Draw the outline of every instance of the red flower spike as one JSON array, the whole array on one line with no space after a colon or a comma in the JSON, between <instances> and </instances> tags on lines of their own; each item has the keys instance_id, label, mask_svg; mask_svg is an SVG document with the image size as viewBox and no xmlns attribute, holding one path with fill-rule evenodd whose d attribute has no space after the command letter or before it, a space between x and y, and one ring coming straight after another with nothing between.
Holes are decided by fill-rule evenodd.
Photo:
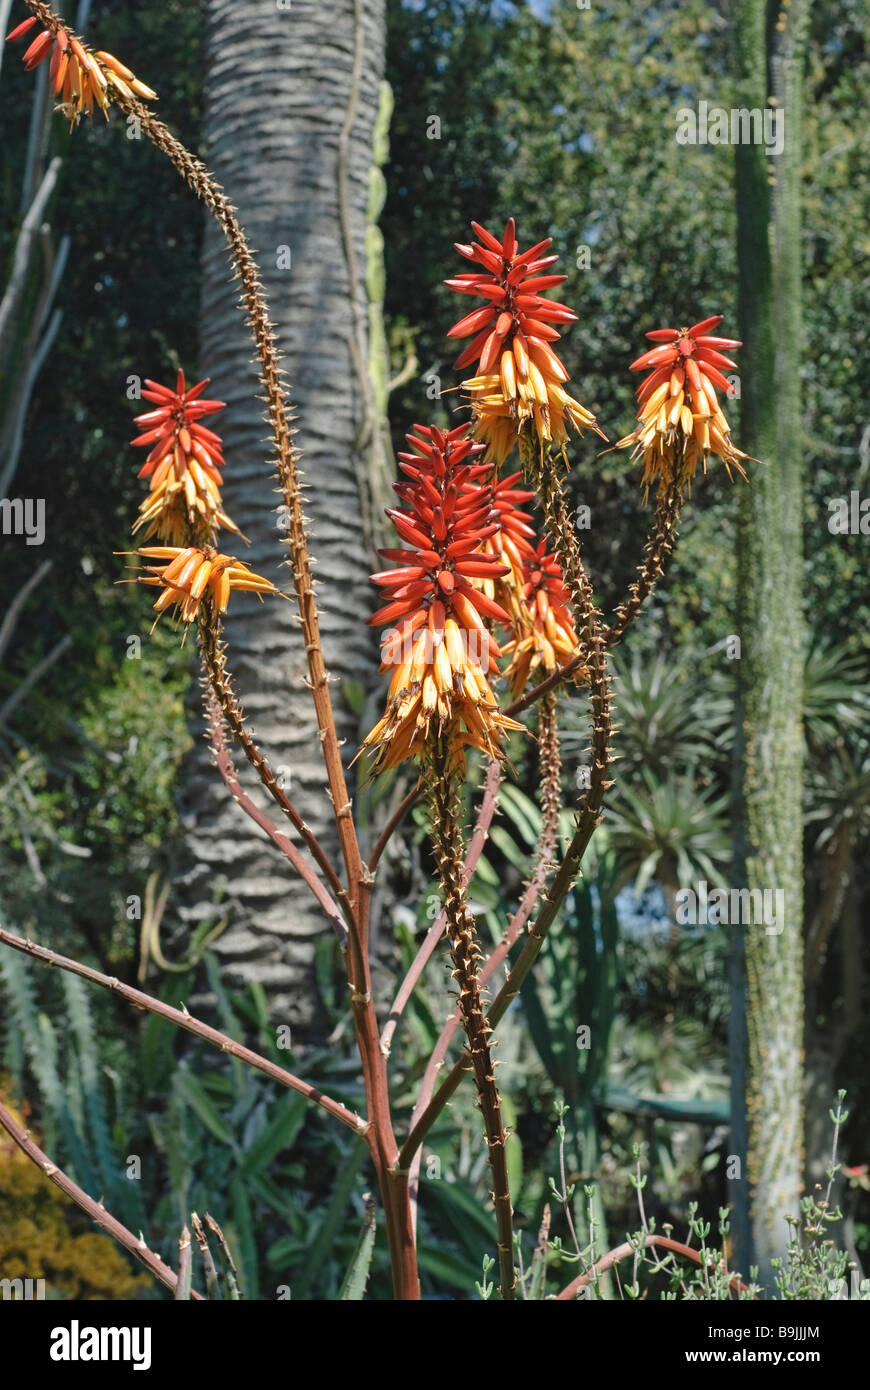
<instances>
[{"instance_id":1,"label":"red flower spike","mask_svg":"<svg viewBox=\"0 0 870 1390\"><path fill-rule=\"evenodd\" d=\"M570 611L570 601L558 561L546 551L546 542L542 540L530 553L524 565L521 603L515 618L515 638L503 647L504 654L511 654L511 662L506 673L512 697L517 699L526 687L532 674L538 670L547 676L576 657L578 641ZM584 667L575 674L574 680L581 681L589 675Z\"/></svg>"},{"instance_id":2,"label":"red flower spike","mask_svg":"<svg viewBox=\"0 0 870 1390\"><path fill-rule=\"evenodd\" d=\"M445 434L436 427L417 425L407 437L408 450L401 455L407 479L393 484L403 508L386 511L407 547L382 551L383 558L397 561L396 567L371 576L388 602L369 619L372 625L396 624L384 638L381 669L392 671L386 712L363 743L375 752L378 765L389 768L410 757L422 757L433 734L447 735L459 751L470 744L492 757L501 756L503 733L519 726L501 714L487 679L499 650L487 629L483 616L506 623L510 616L474 584L491 585L507 574L509 568L483 546L498 529L498 511L492 506L492 488L480 480L490 470L472 462L484 447L470 440L466 425Z\"/></svg>"},{"instance_id":3,"label":"red flower spike","mask_svg":"<svg viewBox=\"0 0 870 1390\"><path fill-rule=\"evenodd\" d=\"M717 389L730 394L730 383L719 368L734 370L737 364L717 351L720 346L739 347L739 341L709 336L708 331L721 323L722 315L713 315L688 328L654 330L645 334L649 340L662 341L662 346L651 349L631 364L630 370L650 371L638 389L639 423L632 434L619 441L617 447L632 447L645 463L642 484L646 496L655 482L661 494L675 482L681 491L688 491L699 464L705 472L708 454L715 453L722 459L730 479L733 470L746 477L741 461L749 458L732 443L729 424L719 405Z\"/></svg>"},{"instance_id":4,"label":"red flower spike","mask_svg":"<svg viewBox=\"0 0 870 1390\"><path fill-rule=\"evenodd\" d=\"M66 114L72 127L85 115L92 115L95 103L107 116L111 98L118 93L128 97L137 96L148 100L155 99L156 93L135 77L133 73L109 53L89 51L62 23L56 23L56 27L42 30L30 44L23 55L25 70L32 71L51 53L50 80L54 92L59 99L58 108ZM31 15L7 35L7 42L25 37L39 21Z\"/></svg>"},{"instance_id":5,"label":"red flower spike","mask_svg":"<svg viewBox=\"0 0 870 1390\"><path fill-rule=\"evenodd\" d=\"M150 449L138 476L150 478L149 493L139 508L134 534L144 525L146 539L153 537L178 545L211 544L220 526L239 534L238 528L223 508L220 494L221 472L224 462L220 436L196 422L199 416L223 408L223 402L200 398L208 383L207 377L186 392L184 372L177 372L176 390L147 378L142 396L157 407L135 417L141 432L132 442L133 446Z\"/></svg>"},{"instance_id":6,"label":"red flower spike","mask_svg":"<svg viewBox=\"0 0 870 1390\"><path fill-rule=\"evenodd\" d=\"M521 432L527 430L537 436L542 448L551 443L563 449L569 426L580 432L586 428L598 429L593 416L563 389L569 373L547 344L561 336L550 324L572 322L577 318L568 306L545 298L544 292L564 282L565 276L547 273L558 257L541 255L552 243L548 237L520 255L514 220L509 218L501 241L477 223L472 224L478 242L456 245L461 255L486 267L488 275L464 275L445 282L459 293L478 295L490 302L485 307L467 314L449 330L448 337L474 337L454 363L457 371L478 363L476 374L462 383L471 398L475 437L485 442L491 463L500 464L514 448Z\"/></svg>"}]
</instances>

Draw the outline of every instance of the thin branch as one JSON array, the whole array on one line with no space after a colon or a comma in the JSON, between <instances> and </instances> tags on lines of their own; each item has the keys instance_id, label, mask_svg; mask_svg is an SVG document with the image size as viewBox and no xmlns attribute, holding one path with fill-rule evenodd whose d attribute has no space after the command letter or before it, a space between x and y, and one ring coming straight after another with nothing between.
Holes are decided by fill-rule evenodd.
<instances>
[{"instance_id":1,"label":"thin branch","mask_svg":"<svg viewBox=\"0 0 870 1390\"><path fill-rule=\"evenodd\" d=\"M442 909L426 936L402 983L391 1008L389 1016L381 1034L381 1050L389 1054L392 1039L401 1016L427 964L434 952L447 924L447 909ZM490 826L497 807L498 791L501 779L501 768L499 763L493 759L487 770L484 794L478 814L475 828L465 859L462 877L463 886L468 887L484 847Z\"/></svg>"},{"instance_id":2,"label":"thin branch","mask_svg":"<svg viewBox=\"0 0 870 1390\"><path fill-rule=\"evenodd\" d=\"M422 793L420 786L416 784L406 795L390 817L376 843L368 862L369 871L373 873L391 837L413 807L420 800Z\"/></svg>"},{"instance_id":3,"label":"thin branch","mask_svg":"<svg viewBox=\"0 0 870 1390\"><path fill-rule=\"evenodd\" d=\"M208 680L208 686L221 710L224 719L264 787L305 840L333 890L343 902L347 911L347 896L329 859L317 838L280 785L268 761L245 724L245 711L234 690L232 677L226 666L225 648L219 619L212 607L202 606L199 627L200 649Z\"/></svg>"},{"instance_id":4,"label":"thin branch","mask_svg":"<svg viewBox=\"0 0 870 1390\"><path fill-rule=\"evenodd\" d=\"M628 597L618 608L615 619L604 635L605 646L614 646L638 615L642 606L663 573L666 560L672 551L677 538L677 529L683 498L681 486L673 479L669 486L661 491L657 498L653 529L646 543L638 577L630 587Z\"/></svg>"},{"instance_id":5,"label":"thin branch","mask_svg":"<svg viewBox=\"0 0 870 1390\"><path fill-rule=\"evenodd\" d=\"M23 608L30 595L51 570L53 561L45 559L25 582L7 606L0 629L0 659L1 661L14 633Z\"/></svg>"},{"instance_id":6,"label":"thin branch","mask_svg":"<svg viewBox=\"0 0 870 1390\"><path fill-rule=\"evenodd\" d=\"M241 786L226 742L222 711L213 687L208 684L205 701L209 738L217 767L233 799L258 826L265 831L313 893L332 925L340 944L344 947L347 941L347 929L338 906L319 879L310 860L255 804Z\"/></svg>"},{"instance_id":7,"label":"thin branch","mask_svg":"<svg viewBox=\"0 0 870 1390\"><path fill-rule=\"evenodd\" d=\"M75 1202L93 1221L147 1268L152 1275L174 1293L178 1282L175 1273L158 1256L148 1249L142 1236L137 1237L93 1199L58 1167L40 1148L6 1108L0 1102L0 1124L16 1145L44 1174L51 1182ZM192 1299L202 1300L202 1295L192 1290Z\"/></svg>"},{"instance_id":8,"label":"thin branch","mask_svg":"<svg viewBox=\"0 0 870 1390\"><path fill-rule=\"evenodd\" d=\"M71 645L73 640L68 633L36 664L0 708L0 729L6 724L15 710L45 673L54 665Z\"/></svg>"},{"instance_id":9,"label":"thin branch","mask_svg":"<svg viewBox=\"0 0 870 1390\"><path fill-rule=\"evenodd\" d=\"M81 963L0 928L0 943L32 957L44 964L62 969L110 990L135 1007L162 1018L261 1072L280 1084L301 1094L318 1105L359 1135L366 1136L369 1126L349 1109L298 1077L216 1029L190 1015L186 1009L178 1009Z\"/></svg>"},{"instance_id":10,"label":"thin branch","mask_svg":"<svg viewBox=\"0 0 870 1390\"><path fill-rule=\"evenodd\" d=\"M602 1256L587 1272L578 1276L556 1296L556 1301L569 1301L575 1299L580 1289L622 1260L636 1253L634 1246L628 1243L624 1243ZM683 1243L662 1235L650 1234L645 1237L644 1248L648 1249L657 1246L676 1253L698 1265L702 1266L702 1258L698 1251ZM733 1276L729 1286L736 1292L749 1292L748 1288L737 1276Z\"/></svg>"}]
</instances>

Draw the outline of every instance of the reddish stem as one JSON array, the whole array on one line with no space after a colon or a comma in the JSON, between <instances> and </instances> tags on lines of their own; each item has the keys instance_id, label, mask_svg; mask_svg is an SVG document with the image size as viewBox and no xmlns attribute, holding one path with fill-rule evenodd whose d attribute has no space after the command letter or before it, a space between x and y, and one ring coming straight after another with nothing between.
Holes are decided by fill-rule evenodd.
<instances>
[{"instance_id":1,"label":"reddish stem","mask_svg":"<svg viewBox=\"0 0 870 1390\"><path fill-rule=\"evenodd\" d=\"M392 1039L401 1016L427 964L434 952L447 924L447 912L442 909L426 936L400 987L381 1035L381 1048L388 1056ZM488 831L497 807L497 798L501 777L501 768L497 761L491 761L487 771L485 789L474 832L466 855L462 879L464 888L468 886L486 842Z\"/></svg>"},{"instance_id":2,"label":"reddish stem","mask_svg":"<svg viewBox=\"0 0 870 1390\"><path fill-rule=\"evenodd\" d=\"M163 1018L265 1074L280 1084L305 1096L360 1135L367 1136L368 1127L364 1121L343 1105L283 1068L200 1020L118 980L81 963L0 928L0 945L7 945L46 964L72 973L110 990L135 1007Z\"/></svg>"},{"instance_id":3,"label":"reddish stem","mask_svg":"<svg viewBox=\"0 0 870 1390\"><path fill-rule=\"evenodd\" d=\"M636 1253L635 1248L627 1243L622 1243L597 1260L589 1271L577 1277L556 1296L556 1301L569 1301L576 1298L578 1291L598 1275L603 1273L621 1260ZM645 1237L644 1248L656 1246L677 1253L700 1266L703 1261L698 1251L683 1243L662 1235L649 1234ZM737 1292L749 1292L747 1287L735 1274L730 1281L730 1287Z\"/></svg>"},{"instance_id":4,"label":"reddish stem","mask_svg":"<svg viewBox=\"0 0 870 1390\"><path fill-rule=\"evenodd\" d=\"M174 1293L178 1282L175 1272L146 1246L143 1238L137 1237L93 1199L58 1167L41 1149L6 1108L0 1102L0 1124L20 1150L38 1167L51 1182L75 1202L97 1225L111 1236L148 1269L151 1274ZM203 1301L201 1294L191 1289L191 1299Z\"/></svg>"}]
</instances>

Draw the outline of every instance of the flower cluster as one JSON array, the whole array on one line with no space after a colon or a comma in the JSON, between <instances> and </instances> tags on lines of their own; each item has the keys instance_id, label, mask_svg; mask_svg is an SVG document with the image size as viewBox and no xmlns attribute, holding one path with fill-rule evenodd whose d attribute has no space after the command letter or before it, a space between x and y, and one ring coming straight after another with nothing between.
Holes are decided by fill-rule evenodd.
<instances>
[{"instance_id":1,"label":"flower cluster","mask_svg":"<svg viewBox=\"0 0 870 1390\"><path fill-rule=\"evenodd\" d=\"M110 53L90 50L61 23L40 30L22 56L26 70L33 70L50 55L49 79L61 108L74 125L86 114L92 116L95 103L106 115L113 91L128 97L138 96L147 99L156 99L156 93L136 78L130 70ZM30 16L12 30L7 36L7 42L24 38L39 22L36 16Z\"/></svg>"},{"instance_id":2,"label":"flower cluster","mask_svg":"<svg viewBox=\"0 0 870 1390\"><path fill-rule=\"evenodd\" d=\"M548 676L572 660L577 652L578 640L571 615L569 597L557 559L546 551L546 543L542 540L525 561L522 606L516 623L514 639L503 646L503 652L512 658L506 674L512 697L517 698L523 693L532 674L539 669ZM582 681L588 672L579 668L574 678Z\"/></svg>"},{"instance_id":3,"label":"flower cluster","mask_svg":"<svg viewBox=\"0 0 870 1390\"><path fill-rule=\"evenodd\" d=\"M139 577L141 583L162 588L154 607L159 617L165 610L176 608L185 624L194 621L204 597L209 596L218 612L225 613L231 589L278 594L273 584L233 557L219 552L214 544L220 527L242 534L222 507L220 485L224 461L221 437L202 422L204 418L224 408L224 402L202 396L209 383L208 377L187 388L184 372L179 370L174 389L146 378L142 396L157 408L135 417L141 433L132 441L133 446L150 449L137 476L150 479L150 490L140 507L133 534L145 526L145 540L155 537L161 544L141 547L137 556L162 563L145 566L146 574Z\"/></svg>"},{"instance_id":4,"label":"flower cluster","mask_svg":"<svg viewBox=\"0 0 870 1390\"><path fill-rule=\"evenodd\" d=\"M147 574L140 577L140 583L161 587L161 592L154 606L159 616L166 610L176 606L184 623L189 624L195 619L204 596L210 595L219 613L226 612L231 589L262 593L278 593L269 580L254 573L245 565L233 557L220 553L209 544L198 546L150 546L141 548L138 553L142 558L157 560L158 564L145 566Z\"/></svg>"},{"instance_id":5,"label":"flower cluster","mask_svg":"<svg viewBox=\"0 0 870 1390\"><path fill-rule=\"evenodd\" d=\"M740 461L750 457L737 449L730 438L730 427L718 403L717 388L729 393L731 387L721 369L736 369L736 363L720 351L740 347L740 341L710 335L723 319L717 314L686 328L653 330L645 336L660 345L648 351L631 364L631 371L650 371L637 392L640 409L637 429L616 444L619 448L633 446L635 455L644 458L643 486L645 497L655 482L662 493L675 481L681 491L688 491L700 464L705 472L708 453L719 455L730 478L732 469L747 477Z\"/></svg>"},{"instance_id":6,"label":"flower cluster","mask_svg":"<svg viewBox=\"0 0 870 1390\"><path fill-rule=\"evenodd\" d=\"M220 492L221 470L224 465L221 438L201 422L204 417L224 408L224 402L202 398L202 393L210 383L207 378L187 389L183 371L179 371L174 390L146 378L142 396L158 407L135 418L141 432L132 442L135 447L151 447L138 476L150 478L150 491L140 508L133 534L146 525L145 539L155 536L174 544L189 540L213 540L219 525L238 534L238 528L222 508Z\"/></svg>"},{"instance_id":7,"label":"flower cluster","mask_svg":"<svg viewBox=\"0 0 870 1390\"><path fill-rule=\"evenodd\" d=\"M549 237L520 254L513 219L509 219L501 242L478 223L471 224L479 241L455 246L463 257L478 264L482 269L462 274L445 282L454 291L486 299L486 305L469 313L450 329L449 338L473 338L454 364L458 370L477 362L477 373L462 384L471 397L475 437L488 445L488 457L499 466L510 453L524 430L535 435L542 448L551 443L562 449L567 441L567 427L598 429L593 415L567 393L568 372L550 344L561 336L554 325L575 322L576 316L567 306L546 298L542 292L563 282L564 276L545 273L559 257L543 255L552 242Z\"/></svg>"},{"instance_id":8,"label":"flower cluster","mask_svg":"<svg viewBox=\"0 0 870 1390\"><path fill-rule=\"evenodd\" d=\"M498 649L487 623L510 624L510 615L480 587L508 573L498 556L482 548L500 527L499 514L492 504L492 488L481 480L491 472L490 465L473 462L483 448L467 437L467 425L445 434L436 428L417 425L400 460L405 479L394 485L403 507L387 511L404 546L379 552L396 567L371 576L389 601L369 620L373 624L393 624L382 645L382 670L392 670L386 714L369 733L362 746L376 750L381 767L388 768L425 752L430 738L443 735L460 758L468 745L494 757L501 756L503 732L523 727L501 713L489 683L489 674L497 674Z\"/></svg>"}]
</instances>

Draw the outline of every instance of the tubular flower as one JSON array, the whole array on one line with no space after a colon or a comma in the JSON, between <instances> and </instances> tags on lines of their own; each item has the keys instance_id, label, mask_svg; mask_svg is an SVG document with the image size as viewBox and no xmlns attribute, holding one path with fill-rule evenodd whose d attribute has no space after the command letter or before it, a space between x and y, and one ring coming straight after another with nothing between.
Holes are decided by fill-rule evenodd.
<instances>
[{"instance_id":1,"label":"tubular flower","mask_svg":"<svg viewBox=\"0 0 870 1390\"><path fill-rule=\"evenodd\" d=\"M497 529L490 488L478 485L481 466L468 462L483 449L468 438L465 425L445 435L437 429L418 425L408 439L411 452L400 455L408 480L394 485L404 507L387 511L404 546L379 552L395 567L371 576L389 601L369 620L371 624L393 625L383 640L381 670L392 670L386 713L365 738L363 747L375 749L380 767L392 768L405 759L424 755L431 739L445 736L460 759L466 746L477 747L492 757L501 756L503 731L523 727L500 713L487 676L497 672L498 647L488 632L487 621L509 623L509 615L474 584L481 579L492 579L506 571L497 556L483 553L481 546Z\"/></svg>"},{"instance_id":2,"label":"tubular flower","mask_svg":"<svg viewBox=\"0 0 870 1390\"><path fill-rule=\"evenodd\" d=\"M599 431L593 415L565 391L568 373L550 344L561 336L553 325L574 322L577 316L565 305L544 297L542 292L565 281L565 276L544 273L559 257L542 255L552 243L549 237L520 254L513 219L509 219L501 242L476 222L471 225L479 241L455 246L461 255L483 267L480 271L464 273L444 283L456 292L485 298L486 304L465 316L449 330L448 337L472 339L454 365L459 370L477 361L477 374L463 382L463 389L470 393L475 437L488 445L488 457L499 466L511 452L523 430L536 434L542 448L551 442L562 449L567 441L567 424L581 432L585 427Z\"/></svg>"},{"instance_id":3,"label":"tubular flower","mask_svg":"<svg viewBox=\"0 0 870 1390\"><path fill-rule=\"evenodd\" d=\"M175 391L147 378L142 396L159 407L135 418L142 432L132 442L135 447L151 447L138 476L151 478L149 496L142 502L133 532L147 525L146 539L154 535L173 544L192 539L211 540L220 525L240 535L239 529L222 508L220 491L221 473L224 461L220 436L200 422L202 418L223 408L224 402L201 398L209 379L204 379L186 391L184 373L179 370Z\"/></svg>"},{"instance_id":4,"label":"tubular flower","mask_svg":"<svg viewBox=\"0 0 870 1390\"><path fill-rule=\"evenodd\" d=\"M736 363L719 350L740 347L740 341L710 335L721 322L721 314L702 320L689 328L653 330L645 335L658 344L631 364L630 371L651 370L637 391L640 423L631 434L618 442L617 448L634 446L634 453L645 461L642 482L645 497L655 482L662 493L675 481L681 491L688 491L700 463L705 473L708 453L719 455L731 480L733 468L745 479L746 473L740 461L751 457L734 447L728 423L719 405L717 388L729 393L730 384L721 369L736 369Z\"/></svg>"},{"instance_id":5,"label":"tubular flower","mask_svg":"<svg viewBox=\"0 0 870 1390\"><path fill-rule=\"evenodd\" d=\"M49 78L53 91L59 100L59 107L74 125L85 115L92 115L95 102L106 116L113 92L155 100L157 94L137 79L129 69L111 54L103 51L94 52L85 45L63 24L56 23L40 30L22 56L27 71L35 69L50 55ZM30 16L6 35L7 42L25 37L39 22L36 16Z\"/></svg>"},{"instance_id":6,"label":"tubular flower","mask_svg":"<svg viewBox=\"0 0 870 1390\"><path fill-rule=\"evenodd\" d=\"M196 617L204 596L210 595L220 613L226 613L231 589L260 593L280 593L269 580L252 572L245 564L230 556L219 553L209 544L199 547L151 546L143 547L136 553L142 558L155 560L160 563L144 566L148 573L139 577L139 583L160 587L161 592L154 606L158 615L176 605L185 624L191 623Z\"/></svg>"},{"instance_id":7,"label":"tubular flower","mask_svg":"<svg viewBox=\"0 0 870 1390\"><path fill-rule=\"evenodd\" d=\"M523 611L522 591L525 581L525 567L527 560L534 556L536 535L530 514L520 510L517 504L531 500L535 495L533 491L514 487L523 475L519 471L500 479L494 476L489 485L492 492L492 506L498 518L499 528L485 543L484 548L506 567L507 572L497 579L478 581L480 588L509 611L514 622L520 618Z\"/></svg>"},{"instance_id":8,"label":"tubular flower","mask_svg":"<svg viewBox=\"0 0 870 1390\"><path fill-rule=\"evenodd\" d=\"M516 699L523 693L533 672L539 669L548 676L574 658L577 652L578 640L570 612L569 597L556 556L546 553L546 542L541 540L525 567L525 581L522 592L525 620L518 625L514 639L503 646L503 652L512 656L506 674L512 698ZM573 677L581 682L588 673L581 667Z\"/></svg>"}]
</instances>

